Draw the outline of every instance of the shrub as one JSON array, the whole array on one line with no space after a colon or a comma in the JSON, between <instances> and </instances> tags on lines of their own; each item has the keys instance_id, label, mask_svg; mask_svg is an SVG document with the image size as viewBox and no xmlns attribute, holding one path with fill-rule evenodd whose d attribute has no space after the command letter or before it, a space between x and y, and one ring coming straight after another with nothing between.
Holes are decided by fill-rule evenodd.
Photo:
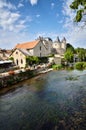
<instances>
[{"instance_id":1,"label":"shrub","mask_svg":"<svg viewBox=\"0 0 86 130\"><path fill-rule=\"evenodd\" d=\"M83 62L83 68L86 69L86 62Z\"/></svg>"},{"instance_id":2,"label":"shrub","mask_svg":"<svg viewBox=\"0 0 86 130\"><path fill-rule=\"evenodd\" d=\"M63 68L62 67L62 65L60 64L56 64L52 65L52 68L55 70Z\"/></svg>"},{"instance_id":3,"label":"shrub","mask_svg":"<svg viewBox=\"0 0 86 130\"><path fill-rule=\"evenodd\" d=\"M75 65L75 68L79 70L80 70L84 69L83 64L85 63L81 62L77 62Z\"/></svg>"}]
</instances>

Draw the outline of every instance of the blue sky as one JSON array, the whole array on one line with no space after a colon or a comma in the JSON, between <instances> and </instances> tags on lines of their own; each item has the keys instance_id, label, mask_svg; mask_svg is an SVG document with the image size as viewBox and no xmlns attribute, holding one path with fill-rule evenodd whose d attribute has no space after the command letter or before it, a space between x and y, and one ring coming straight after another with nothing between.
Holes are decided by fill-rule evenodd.
<instances>
[{"instance_id":1,"label":"blue sky","mask_svg":"<svg viewBox=\"0 0 86 130\"><path fill-rule=\"evenodd\" d=\"M58 35L61 41L63 37L66 37L67 41L67 42L71 43L74 47L82 47L86 48L86 29L85 27L83 28L79 26L82 26L82 23L78 24L74 24L73 20L75 16L75 12L70 9L69 6L72 1L73 0L0 0L0 48L7 49L12 49L18 43L22 43L24 42L31 41L38 38L40 36L46 36L52 38L53 42L55 40Z\"/></svg>"}]
</instances>

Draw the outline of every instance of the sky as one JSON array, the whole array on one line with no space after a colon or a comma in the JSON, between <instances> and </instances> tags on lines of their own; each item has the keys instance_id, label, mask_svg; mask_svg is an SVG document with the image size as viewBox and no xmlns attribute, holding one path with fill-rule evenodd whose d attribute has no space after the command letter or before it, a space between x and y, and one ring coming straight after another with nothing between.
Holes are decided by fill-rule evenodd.
<instances>
[{"instance_id":1,"label":"sky","mask_svg":"<svg viewBox=\"0 0 86 130\"><path fill-rule=\"evenodd\" d=\"M25 42L32 41L36 39L40 36L46 37L50 37L53 41L55 41L57 36L59 36L60 40L62 40L64 36L65 37L67 41L67 43L69 43L75 47L75 48L80 47L86 48L86 27L82 27L83 24L81 23L78 24L74 23L75 11L71 10L69 6L71 4L72 0L0 0L0 48L5 49L12 49L14 48L16 44Z\"/></svg>"}]
</instances>

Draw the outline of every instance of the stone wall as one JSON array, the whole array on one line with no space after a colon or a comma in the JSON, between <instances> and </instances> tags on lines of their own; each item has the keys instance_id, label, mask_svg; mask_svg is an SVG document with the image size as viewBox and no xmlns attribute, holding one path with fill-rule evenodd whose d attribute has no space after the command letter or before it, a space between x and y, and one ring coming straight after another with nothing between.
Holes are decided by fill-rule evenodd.
<instances>
[{"instance_id":1,"label":"stone wall","mask_svg":"<svg viewBox=\"0 0 86 130\"><path fill-rule=\"evenodd\" d=\"M38 73L35 71L31 70L27 70L24 72L21 71L21 72L17 74L15 73L9 73L9 75L1 77L0 78L0 88L1 88L5 87L10 86L17 83L26 79L28 79L36 75Z\"/></svg>"}]
</instances>

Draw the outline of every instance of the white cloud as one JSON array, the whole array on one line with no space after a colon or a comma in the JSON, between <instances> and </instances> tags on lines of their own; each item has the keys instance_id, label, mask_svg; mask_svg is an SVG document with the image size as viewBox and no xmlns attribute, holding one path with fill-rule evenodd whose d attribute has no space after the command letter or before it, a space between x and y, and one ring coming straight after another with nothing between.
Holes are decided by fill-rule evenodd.
<instances>
[{"instance_id":1,"label":"white cloud","mask_svg":"<svg viewBox=\"0 0 86 130\"><path fill-rule=\"evenodd\" d=\"M12 4L7 2L6 0L0 0L0 47L3 48L12 48L19 42L23 42L23 41L25 42L26 40L30 40L30 39L32 36L29 37L28 35L29 35L27 32L27 25L29 28L29 25L25 24L30 22L32 21L32 17L29 16L25 17L27 16L22 16L21 12L17 11L16 7L15 6L15 5ZM11 8L14 7L15 7L15 8Z\"/></svg>"},{"instance_id":2,"label":"white cloud","mask_svg":"<svg viewBox=\"0 0 86 130\"><path fill-rule=\"evenodd\" d=\"M31 4L32 5L33 5L37 4L38 0L29 0Z\"/></svg>"},{"instance_id":3,"label":"white cloud","mask_svg":"<svg viewBox=\"0 0 86 130\"><path fill-rule=\"evenodd\" d=\"M18 8L20 8L24 6L22 3L19 3L18 6Z\"/></svg>"},{"instance_id":4,"label":"white cloud","mask_svg":"<svg viewBox=\"0 0 86 130\"><path fill-rule=\"evenodd\" d=\"M34 19L30 16L26 16L25 21L30 22L34 21L32 20Z\"/></svg>"},{"instance_id":5,"label":"white cloud","mask_svg":"<svg viewBox=\"0 0 86 130\"><path fill-rule=\"evenodd\" d=\"M55 5L55 3L51 3L51 9L53 9Z\"/></svg>"},{"instance_id":6,"label":"white cloud","mask_svg":"<svg viewBox=\"0 0 86 130\"><path fill-rule=\"evenodd\" d=\"M59 13L57 13L56 16L57 18L59 15Z\"/></svg>"},{"instance_id":7,"label":"white cloud","mask_svg":"<svg viewBox=\"0 0 86 130\"><path fill-rule=\"evenodd\" d=\"M11 4L9 1L8 3L4 0L0 0L0 8L5 8L3 7L10 9L16 9L16 6Z\"/></svg>"},{"instance_id":8,"label":"white cloud","mask_svg":"<svg viewBox=\"0 0 86 130\"><path fill-rule=\"evenodd\" d=\"M21 32L23 33L19 32L21 33L18 32L14 33L16 32L12 32L4 31L5 30L1 31L0 29L0 48L5 49L13 49L17 43L21 43L32 40L31 37L32 39L32 35L27 32Z\"/></svg>"},{"instance_id":9,"label":"white cloud","mask_svg":"<svg viewBox=\"0 0 86 130\"><path fill-rule=\"evenodd\" d=\"M10 3L6 2L5 0L1 0L0 3L0 27L2 30L15 31L19 31L23 29L24 27L25 29L24 22L22 24L21 19L21 14L16 10L15 9L16 7Z\"/></svg>"},{"instance_id":10,"label":"white cloud","mask_svg":"<svg viewBox=\"0 0 86 130\"><path fill-rule=\"evenodd\" d=\"M35 16L38 18L41 16L38 14Z\"/></svg>"},{"instance_id":11,"label":"white cloud","mask_svg":"<svg viewBox=\"0 0 86 130\"><path fill-rule=\"evenodd\" d=\"M14 31L16 28L17 30L16 25L19 25L21 20L21 18L20 20L21 16L19 12L14 12L16 13L9 11L11 10L1 9L0 10L0 27L5 30L12 31ZM23 29L21 28L25 26L23 26L20 28ZM21 24L23 25L23 23ZM3 14L3 15L2 16L2 14Z\"/></svg>"}]
</instances>

